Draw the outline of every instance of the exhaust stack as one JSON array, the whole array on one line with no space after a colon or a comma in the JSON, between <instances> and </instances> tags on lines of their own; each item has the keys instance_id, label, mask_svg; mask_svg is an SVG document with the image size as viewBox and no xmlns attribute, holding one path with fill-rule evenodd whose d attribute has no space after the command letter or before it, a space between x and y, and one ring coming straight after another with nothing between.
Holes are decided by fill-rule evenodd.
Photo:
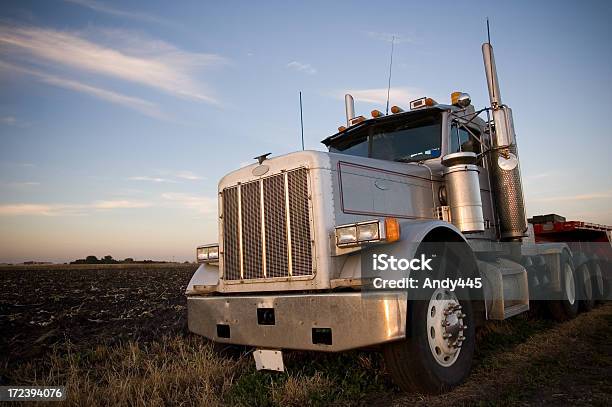
<instances>
[{"instance_id":1,"label":"exhaust stack","mask_svg":"<svg viewBox=\"0 0 612 407\"><path fill-rule=\"evenodd\" d=\"M490 154L491 164L491 179L493 186L499 222L500 236L502 240L521 240L527 230L527 224L516 140L511 109L502 104L492 45L485 42L482 46L483 57L492 111L494 126L491 133L492 147Z\"/></svg>"},{"instance_id":2,"label":"exhaust stack","mask_svg":"<svg viewBox=\"0 0 612 407\"><path fill-rule=\"evenodd\" d=\"M345 107L346 111L347 127L351 127L351 121L355 116L354 105L354 101L353 97L349 94L345 94Z\"/></svg>"}]
</instances>

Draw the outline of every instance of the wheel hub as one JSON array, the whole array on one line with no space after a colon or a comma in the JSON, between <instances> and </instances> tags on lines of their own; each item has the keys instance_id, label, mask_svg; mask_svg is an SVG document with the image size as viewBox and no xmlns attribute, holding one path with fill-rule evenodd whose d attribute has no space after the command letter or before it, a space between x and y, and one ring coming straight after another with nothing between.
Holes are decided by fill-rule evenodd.
<instances>
[{"instance_id":1,"label":"wheel hub","mask_svg":"<svg viewBox=\"0 0 612 407\"><path fill-rule=\"evenodd\" d=\"M461 350L461 347L466 338L464 336L467 331L467 327L464 322L466 315L462 312L462 308L454 292L447 289L443 289L439 288L434 291L429 302L427 320L427 334L430 349L437 363L446 367L451 366L457 359Z\"/></svg>"}]
</instances>

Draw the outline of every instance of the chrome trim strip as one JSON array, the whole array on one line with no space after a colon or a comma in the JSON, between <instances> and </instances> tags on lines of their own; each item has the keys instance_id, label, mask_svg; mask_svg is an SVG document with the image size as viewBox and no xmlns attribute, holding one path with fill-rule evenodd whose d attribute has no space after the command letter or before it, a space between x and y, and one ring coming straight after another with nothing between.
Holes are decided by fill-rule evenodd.
<instances>
[{"instance_id":1,"label":"chrome trim strip","mask_svg":"<svg viewBox=\"0 0 612 407\"><path fill-rule=\"evenodd\" d=\"M266 250L265 227L265 222L264 199L264 193L263 180L259 180L260 194L260 202L261 224L261 228L262 250L262 267L264 278L267 278Z\"/></svg>"},{"instance_id":2,"label":"chrome trim strip","mask_svg":"<svg viewBox=\"0 0 612 407\"><path fill-rule=\"evenodd\" d=\"M241 194L241 184L237 184L237 194L238 216L238 241L239 253L240 275L241 279L244 279L243 260L243 254L242 231L242 217Z\"/></svg>"},{"instance_id":3,"label":"chrome trim strip","mask_svg":"<svg viewBox=\"0 0 612 407\"><path fill-rule=\"evenodd\" d=\"M292 259L292 249L290 219L290 210L289 187L288 174L286 171L284 174L284 186L285 198L286 228L287 246L288 268L288 275L291 276L293 275Z\"/></svg>"}]
</instances>

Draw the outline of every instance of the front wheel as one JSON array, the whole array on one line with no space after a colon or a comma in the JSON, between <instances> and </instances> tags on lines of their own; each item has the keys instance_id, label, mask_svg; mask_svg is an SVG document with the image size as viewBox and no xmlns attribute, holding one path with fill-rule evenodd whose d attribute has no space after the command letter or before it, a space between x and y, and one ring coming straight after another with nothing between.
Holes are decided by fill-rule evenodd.
<instances>
[{"instance_id":1,"label":"front wheel","mask_svg":"<svg viewBox=\"0 0 612 407\"><path fill-rule=\"evenodd\" d=\"M475 345L475 332L473 311L470 300L459 300L455 292L445 289L440 288L433 290L429 301L414 301L409 304L408 327L410 328L406 339L386 345L383 351L385 361L395 383L404 391L414 391L428 393L439 393L449 390L462 382L468 375L471 368ZM467 294L460 297L466 298Z\"/></svg>"}]
</instances>

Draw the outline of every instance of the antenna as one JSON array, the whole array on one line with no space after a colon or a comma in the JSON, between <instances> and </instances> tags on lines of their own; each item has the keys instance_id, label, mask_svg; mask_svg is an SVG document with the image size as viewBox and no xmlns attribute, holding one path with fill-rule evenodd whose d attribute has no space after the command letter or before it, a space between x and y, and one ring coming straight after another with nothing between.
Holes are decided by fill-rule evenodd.
<instances>
[{"instance_id":1,"label":"antenna","mask_svg":"<svg viewBox=\"0 0 612 407\"><path fill-rule=\"evenodd\" d=\"M301 136L302 150L304 150L304 136L303 121L302 102L302 93L300 90L299 94L300 112L301 132Z\"/></svg>"},{"instance_id":2,"label":"antenna","mask_svg":"<svg viewBox=\"0 0 612 407\"><path fill-rule=\"evenodd\" d=\"M390 64L389 68L388 87L387 97L386 106L386 114L387 116L389 112L389 108L390 88L391 83L392 65L393 60L394 42L395 36L392 37L391 47Z\"/></svg>"},{"instance_id":3,"label":"antenna","mask_svg":"<svg viewBox=\"0 0 612 407\"><path fill-rule=\"evenodd\" d=\"M488 64L485 61L485 69L488 65L489 71L487 73L490 80L490 96L491 102L493 107L501 102L499 95L497 75L493 54L490 36L490 28L489 19L487 16L486 20L487 30L487 53L489 61ZM484 53L484 47L483 50Z\"/></svg>"}]
</instances>

